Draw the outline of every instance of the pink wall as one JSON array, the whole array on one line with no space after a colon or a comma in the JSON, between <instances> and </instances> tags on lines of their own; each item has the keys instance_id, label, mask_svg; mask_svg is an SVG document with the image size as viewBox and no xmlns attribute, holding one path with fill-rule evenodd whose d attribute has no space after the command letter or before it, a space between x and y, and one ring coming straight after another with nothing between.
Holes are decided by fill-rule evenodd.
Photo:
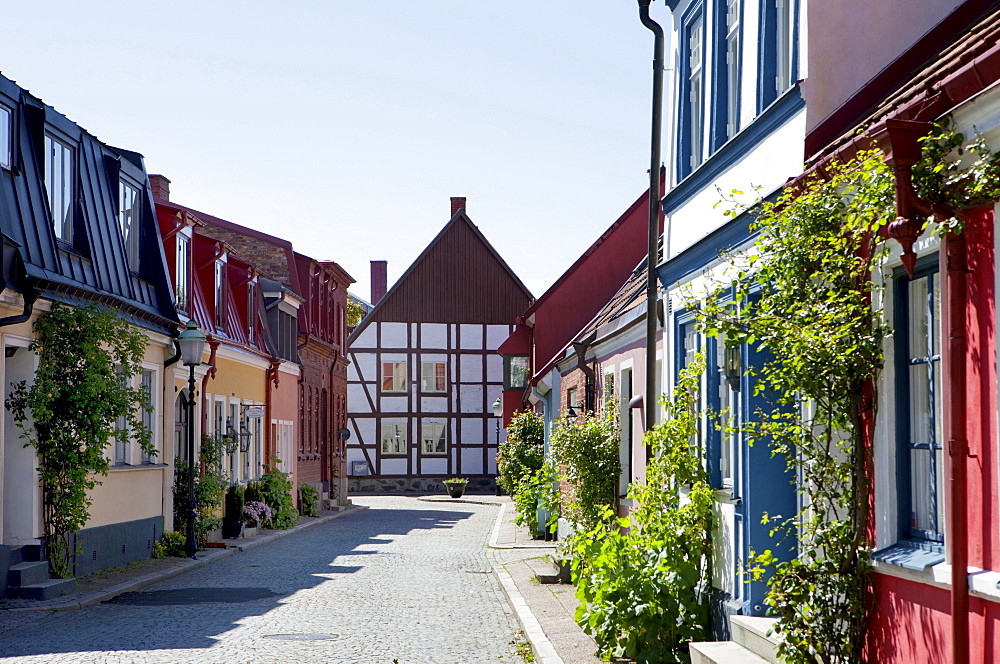
<instances>
[{"instance_id":1,"label":"pink wall","mask_svg":"<svg viewBox=\"0 0 1000 664\"><path fill-rule=\"evenodd\" d=\"M807 132L811 131L895 59L961 4L964 0L839 0L835 2L809 2L807 12L808 51L807 75L803 88L807 111ZM881 99L889 90L880 90Z\"/></svg>"},{"instance_id":2,"label":"pink wall","mask_svg":"<svg viewBox=\"0 0 1000 664\"><path fill-rule=\"evenodd\" d=\"M970 215L965 230L970 271L965 298L968 342L966 411L969 445L967 500L969 566L988 570L1000 570L1000 514L998 510L997 396L994 222L992 209L981 208ZM871 623L869 660L883 664L936 664L950 659L950 590L875 573L876 609ZM970 597L970 662L991 663L1000 660L1000 605Z\"/></svg>"}]
</instances>

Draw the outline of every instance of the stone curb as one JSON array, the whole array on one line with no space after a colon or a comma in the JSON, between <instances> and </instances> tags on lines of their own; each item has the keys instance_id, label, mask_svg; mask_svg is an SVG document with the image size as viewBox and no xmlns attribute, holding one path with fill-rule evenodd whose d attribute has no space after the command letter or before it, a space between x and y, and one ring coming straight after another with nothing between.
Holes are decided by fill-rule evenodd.
<instances>
[{"instance_id":1,"label":"stone curb","mask_svg":"<svg viewBox=\"0 0 1000 664\"><path fill-rule=\"evenodd\" d=\"M513 544L497 544L507 505L506 503L500 503L500 510L494 525L488 547L492 549L510 550L514 549L523 550L534 549L554 551L557 547L556 544L544 542L543 543Z\"/></svg>"},{"instance_id":2,"label":"stone curb","mask_svg":"<svg viewBox=\"0 0 1000 664\"><path fill-rule=\"evenodd\" d=\"M507 570L502 565L494 565L493 569L525 635L536 655L536 661L540 664L563 664L563 660L545 634L540 624L516 586Z\"/></svg>"},{"instance_id":3,"label":"stone curb","mask_svg":"<svg viewBox=\"0 0 1000 664\"><path fill-rule=\"evenodd\" d=\"M279 530L253 539L241 545L230 546L223 550L210 550L199 554L198 559L186 561L175 567L151 573L84 596L78 600L61 604L33 607L22 607L6 609L13 612L36 611L67 611L76 610L106 601L124 593L135 591L159 581L165 580L208 564L216 560L230 556L320 524L369 508L355 505L333 514L320 517L308 522L301 523L287 530Z\"/></svg>"}]
</instances>

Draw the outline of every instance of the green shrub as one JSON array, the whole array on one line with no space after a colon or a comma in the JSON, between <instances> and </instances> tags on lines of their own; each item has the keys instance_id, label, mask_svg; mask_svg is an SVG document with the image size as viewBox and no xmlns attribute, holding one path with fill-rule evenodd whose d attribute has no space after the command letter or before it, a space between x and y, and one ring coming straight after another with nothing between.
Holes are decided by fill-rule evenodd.
<instances>
[{"instance_id":1,"label":"green shrub","mask_svg":"<svg viewBox=\"0 0 1000 664\"><path fill-rule=\"evenodd\" d=\"M586 413L576 422L558 422L553 432L550 443L555 464L562 468L568 485L568 492L564 497L563 516L570 520L578 529L589 531L601 524L605 510L615 508L617 500L617 487L621 470L619 453L620 437L617 414L617 404L611 402L599 413Z\"/></svg>"},{"instance_id":2,"label":"green shrub","mask_svg":"<svg viewBox=\"0 0 1000 664\"><path fill-rule=\"evenodd\" d=\"M243 486L238 484L231 484L228 489L225 498L225 504L224 521L233 523L239 522L242 517L245 502Z\"/></svg>"},{"instance_id":3,"label":"green shrub","mask_svg":"<svg viewBox=\"0 0 1000 664\"><path fill-rule=\"evenodd\" d=\"M307 484L299 485L299 511L301 515L314 517L318 515L319 494L314 486Z\"/></svg>"},{"instance_id":4,"label":"green shrub","mask_svg":"<svg viewBox=\"0 0 1000 664\"><path fill-rule=\"evenodd\" d=\"M299 514L293 503L292 494L292 484L289 480L289 475L277 468L277 464L280 460L272 458L270 463L266 466L264 475L258 480L247 484L244 490L245 501L257 500L266 504L272 509L272 517L267 526L276 529L288 529L296 524Z\"/></svg>"},{"instance_id":5,"label":"green shrub","mask_svg":"<svg viewBox=\"0 0 1000 664\"><path fill-rule=\"evenodd\" d=\"M526 525L533 536L541 535L538 520L538 509L544 510L547 516L547 520L543 528L551 533L556 533L560 511L560 501L559 478L558 470L551 462L546 461L540 469L524 481L514 497L517 513L515 520L516 525Z\"/></svg>"},{"instance_id":6,"label":"green shrub","mask_svg":"<svg viewBox=\"0 0 1000 664\"><path fill-rule=\"evenodd\" d=\"M542 417L532 411L515 414L509 426L506 440L500 443L497 455L497 482L505 492L514 496L524 481L528 479L541 468L544 460L544 426Z\"/></svg>"},{"instance_id":7,"label":"green shrub","mask_svg":"<svg viewBox=\"0 0 1000 664\"><path fill-rule=\"evenodd\" d=\"M629 519L615 519L613 510L607 507L593 519L597 524L588 531L581 530L572 539L574 581L581 604L576 613L576 621L595 638L601 657L622 657L641 662L687 662L688 642L708 639L709 612L705 587L709 574L711 520L714 498L697 444L697 391L704 364L699 356L691 369L684 370L672 401L664 402L668 415L644 438L653 453L647 469L645 483L633 482L629 494L635 505Z\"/></svg>"},{"instance_id":8,"label":"green shrub","mask_svg":"<svg viewBox=\"0 0 1000 664\"><path fill-rule=\"evenodd\" d=\"M195 499L196 507L195 534L200 545L207 543L207 536L209 532L221 527L221 519L216 516L223 504L229 484L226 475L219 471L224 449L224 442L209 435L203 435L201 444L199 468L195 472ZM188 503L187 463L176 457L173 491L174 497L174 523L186 529L189 512Z\"/></svg>"},{"instance_id":9,"label":"green shrub","mask_svg":"<svg viewBox=\"0 0 1000 664\"><path fill-rule=\"evenodd\" d=\"M184 557L187 555L186 548L187 539L185 535L178 532L171 531L163 533L160 540L154 543L152 552L153 558L176 557Z\"/></svg>"}]
</instances>

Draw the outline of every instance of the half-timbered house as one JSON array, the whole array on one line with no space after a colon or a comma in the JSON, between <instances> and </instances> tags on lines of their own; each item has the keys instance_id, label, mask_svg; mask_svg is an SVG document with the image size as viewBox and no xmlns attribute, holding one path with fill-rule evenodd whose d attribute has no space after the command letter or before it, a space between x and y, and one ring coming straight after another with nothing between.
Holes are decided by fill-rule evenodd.
<instances>
[{"instance_id":1,"label":"half-timbered house","mask_svg":"<svg viewBox=\"0 0 1000 664\"><path fill-rule=\"evenodd\" d=\"M350 359L348 398L351 436L348 447L349 472L352 490L437 490L443 478L460 476L470 480L470 487L493 488L498 433L490 409L502 392L503 364L496 350L511 332L514 318L530 304L530 293L465 213L465 198L452 198L452 218L387 293L384 282L373 284L373 308L349 337Z\"/></svg>"}]
</instances>

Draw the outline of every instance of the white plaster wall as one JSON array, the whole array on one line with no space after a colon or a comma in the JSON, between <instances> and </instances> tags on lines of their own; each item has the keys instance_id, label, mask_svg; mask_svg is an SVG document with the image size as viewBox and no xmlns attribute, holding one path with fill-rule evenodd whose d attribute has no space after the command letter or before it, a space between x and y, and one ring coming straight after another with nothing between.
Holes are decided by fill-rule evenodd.
<instances>
[{"instance_id":1,"label":"white plaster wall","mask_svg":"<svg viewBox=\"0 0 1000 664\"><path fill-rule=\"evenodd\" d=\"M423 457L421 464L421 468L422 474L429 475L440 475L443 477L447 472L447 457Z\"/></svg>"},{"instance_id":2,"label":"white plaster wall","mask_svg":"<svg viewBox=\"0 0 1000 664\"><path fill-rule=\"evenodd\" d=\"M408 348L407 324L403 323L386 322L380 323L381 329L381 348ZM371 346L376 345L373 339Z\"/></svg>"},{"instance_id":3,"label":"white plaster wall","mask_svg":"<svg viewBox=\"0 0 1000 664\"><path fill-rule=\"evenodd\" d=\"M352 363L349 366L348 380L358 380L362 378L371 381L378 381L379 379L375 353L359 353L354 356Z\"/></svg>"},{"instance_id":4,"label":"white plaster wall","mask_svg":"<svg viewBox=\"0 0 1000 664\"><path fill-rule=\"evenodd\" d=\"M10 545L37 544L36 538L42 535L41 516L41 491L36 470L38 462L34 446L24 447L21 432L8 413L4 420L3 435L3 522L2 543ZM5 398L9 396L13 384L23 380L32 380L38 357L13 340L10 335L5 335L5 346L13 345L18 348L13 357L4 359ZM26 424L31 425L30 419Z\"/></svg>"},{"instance_id":5,"label":"white plaster wall","mask_svg":"<svg viewBox=\"0 0 1000 664\"><path fill-rule=\"evenodd\" d=\"M349 409L352 413L367 413L371 412L371 407L362 385L354 383L349 383L347 387L347 401ZM378 388L374 385L371 385L370 388Z\"/></svg>"},{"instance_id":6,"label":"white plaster wall","mask_svg":"<svg viewBox=\"0 0 1000 664\"><path fill-rule=\"evenodd\" d=\"M460 355L459 358L461 373L461 381L466 383L473 382L482 382L483 378L483 364L482 357L478 355Z\"/></svg>"},{"instance_id":7,"label":"white plaster wall","mask_svg":"<svg viewBox=\"0 0 1000 664\"><path fill-rule=\"evenodd\" d=\"M484 395L482 385L460 385L461 407L461 412L466 413L480 413L484 412Z\"/></svg>"},{"instance_id":8,"label":"white plaster wall","mask_svg":"<svg viewBox=\"0 0 1000 664\"><path fill-rule=\"evenodd\" d=\"M468 350L478 350L483 348L483 329L482 325L460 324L460 333L461 337L460 344L461 349Z\"/></svg>"},{"instance_id":9,"label":"white plaster wall","mask_svg":"<svg viewBox=\"0 0 1000 664\"><path fill-rule=\"evenodd\" d=\"M461 440L463 444L474 444L483 442L483 420L478 418L461 418Z\"/></svg>"},{"instance_id":10,"label":"white plaster wall","mask_svg":"<svg viewBox=\"0 0 1000 664\"><path fill-rule=\"evenodd\" d=\"M487 343L486 347L492 350L496 350L510 335L513 328L509 325L489 325L487 328Z\"/></svg>"},{"instance_id":11,"label":"white plaster wall","mask_svg":"<svg viewBox=\"0 0 1000 664\"><path fill-rule=\"evenodd\" d=\"M483 470L484 450L472 448L474 449L461 448L461 468L460 472L463 474L481 474Z\"/></svg>"},{"instance_id":12,"label":"white plaster wall","mask_svg":"<svg viewBox=\"0 0 1000 664\"><path fill-rule=\"evenodd\" d=\"M407 472L407 458L382 458L381 463L381 471L383 475L405 475Z\"/></svg>"},{"instance_id":13,"label":"white plaster wall","mask_svg":"<svg viewBox=\"0 0 1000 664\"><path fill-rule=\"evenodd\" d=\"M503 378L503 358L499 355L493 354L487 356L487 380L493 382L502 382Z\"/></svg>"},{"instance_id":14,"label":"white plaster wall","mask_svg":"<svg viewBox=\"0 0 1000 664\"><path fill-rule=\"evenodd\" d=\"M439 349L444 349L448 347L448 325L437 323L421 323L421 329L420 344L422 348Z\"/></svg>"},{"instance_id":15,"label":"white plaster wall","mask_svg":"<svg viewBox=\"0 0 1000 664\"><path fill-rule=\"evenodd\" d=\"M671 213L667 220L668 256L672 258L730 220L722 214L723 206L713 209L720 198L716 185L725 193L735 189L745 192L740 199L747 204L753 203L755 199L753 188L760 185L764 194L769 193L785 182L788 178L799 175L803 169L802 156L802 143L804 139L805 112L801 111L776 131L755 150L746 155L707 187L682 206Z\"/></svg>"},{"instance_id":16,"label":"white plaster wall","mask_svg":"<svg viewBox=\"0 0 1000 664\"><path fill-rule=\"evenodd\" d=\"M376 420L373 418L358 418L351 420L357 429L357 439L352 438L350 442L370 444L380 444L376 436Z\"/></svg>"},{"instance_id":17,"label":"white plaster wall","mask_svg":"<svg viewBox=\"0 0 1000 664\"><path fill-rule=\"evenodd\" d=\"M377 336L377 331L378 323L374 323L367 326L352 342L352 346L361 347L375 347L378 345Z\"/></svg>"},{"instance_id":18,"label":"white plaster wall","mask_svg":"<svg viewBox=\"0 0 1000 664\"><path fill-rule=\"evenodd\" d=\"M449 399L446 395L439 397L422 397L420 401L421 405L421 411L427 413L447 412L449 409Z\"/></svg>"},{"instance_id":19,"label":"white plaster wall","mask_svg":"<svg viewBox=\"0 0 1000 664\"><path fill-rule=\"evenodd\" d=\"M408 398L405 396L382 396L379 402L380 412L393 413L405 412L409 410L408 405Z\"/></svg>"}]
</instances>

